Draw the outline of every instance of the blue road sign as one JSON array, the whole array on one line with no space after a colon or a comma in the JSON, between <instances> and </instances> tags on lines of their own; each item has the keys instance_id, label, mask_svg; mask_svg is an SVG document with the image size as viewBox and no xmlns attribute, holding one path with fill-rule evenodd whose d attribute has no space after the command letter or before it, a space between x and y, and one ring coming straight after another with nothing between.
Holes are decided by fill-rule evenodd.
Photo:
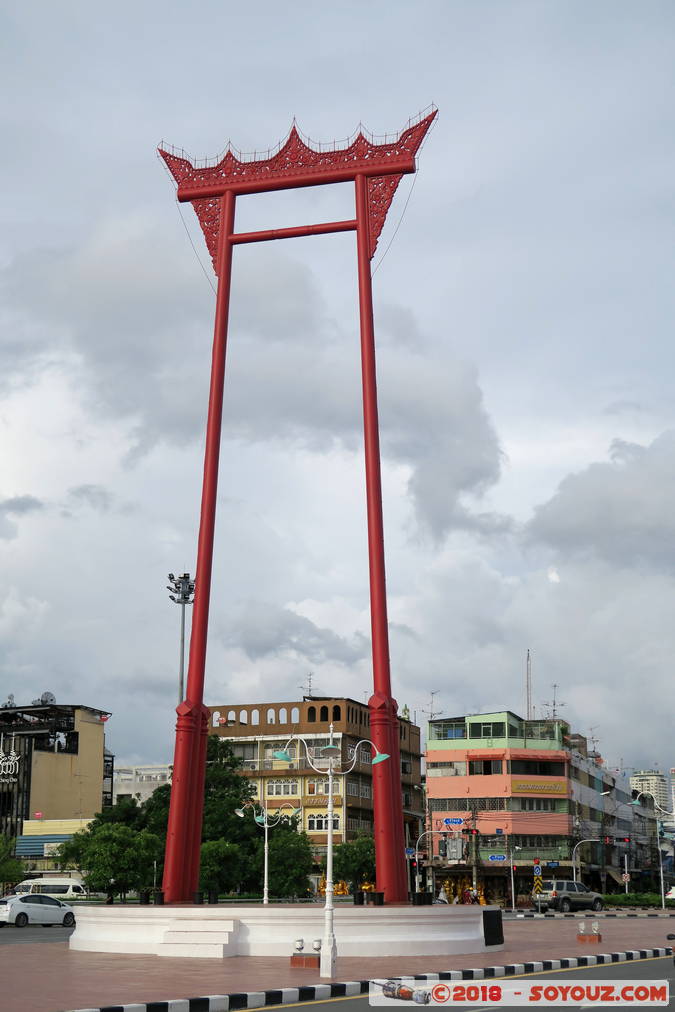
<instances>
[{"instance_id":1,"label":"blue road sign","mask_svg":"<svg viewBox=\"0 0 675 1012\"><path fill-rule=\"evenodd\" d=\"M494 862L502 861L506 860L506 855L500 854L501 855L491 854L493 855L489 855L489 861Z\"/></svg>"},{"instance_id":2,"label":"blue road sign","mask_svg":"<svg viewBox=\"0 0 675 1012\"><path fill-rule=\"evenodd\" d=\"M405 850L405 854L408 856L413 856L415 852L415 849L411 847L406 847Z\"/></svg>"},{"instance_id":3,"label":"blue road sign","mask_svg":"<svg viewBox=\"0 0 675 1012\"><path fill-rule=\"evenodd\" d=\"M537 864L538 865L534 865L533 870L534 876L537 877L542 875L541 865Z\"/></svg>"},{"instance_id":4,"label":"blue road sign","mask_svg":"<svg viewBox=\"0 0 675 1012\"><path fill-rule=\"evenodd\" d=\"M496 828L495 831L495 835L503 835L504 831L502 828Z\"/></svg>"},{"instance_id":5,"label":"blue road sign","mask_svg":"<svg viewBox=\"0 0 675 1012\"><path fill-rule=\"evenodd\" d=\"M445 825L460 825L464 823L464 819L455 817L453 818L444 818L443 821Z\"/></svg>"},{"instance_id":6,"label":"blue road sign","mask_svg":"<svg viewBox=\"0 0 675 1012\"><path fill-rule=\"evenodd\" d=\"M547 867L551 868L555 868L559 867L559 862L557 861L548 861L547 863Z\"/></svg>"}]
</instances>

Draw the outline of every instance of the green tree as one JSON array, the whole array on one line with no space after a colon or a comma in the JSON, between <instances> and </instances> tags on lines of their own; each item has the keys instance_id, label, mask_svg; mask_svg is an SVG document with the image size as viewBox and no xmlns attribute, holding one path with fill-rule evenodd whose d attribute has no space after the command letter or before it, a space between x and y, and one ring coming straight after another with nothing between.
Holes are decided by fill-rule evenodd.
<instances>
[{"instance_id":1,"label":"green tree","mask_svg":"<svg viewBox=\"0 0 675 1012\"><path fill-rule=\"evenodd\" d=\"M142 808L135 797L120 799L116 804L97 813L87 828L92 829L102 825L121 824L140 830L145 826Z\"/></svg>"},{"instance_id":2,"label":"green tree","mask_svg":"<svg viewBox=\"0 0 675 1012\"><path fill-rule=\"evenodd\" d=\"M166 836L171 792L171 783L165 783L158 787L146 801L141 805L142 815L142 823L144 827L164 840Z\"/></svg>"},{"instance_id":3,"label":"green tree","mask_svg":"<svg viewBox=\"0 0 675 1012\"><path fill-rule=\"evenodd\" d=\"M363 835L337 846L334 851L334 860L333 867L335 880L344 880L350 884L354 892L364 881L375 882L376 870L374 837Z\"/></svg>"},{"instance_id":4,"label":"green tree","mask_svg":"<svg viewBox=\"0 0 675 1012\"><path fill-rule=\"evenodd\" d=\"M124 896L131 890L146 887L152 880L153 860L161 858L162 844L161 839L145 830L138 832L125 824L114 823L107 825L101 825L85 832L87 837L82 848L81 857L84 867L84 877L87 888L93 891L105 892L111 895L120 894Z\"/></svg>"},{"instance_id":5,"label":"green tree","mask_svg":"<svg viewBox=\"0 0 675 1012\"><path fill-rule=\"evenodd\" d=\"M14 856L15 841L13 838L0 835L0 882L4 884L15 884L23 878L24 874L24 867L22 862Z\"/></svg>"},{"instance_id":6,"label":"green tree","mask_svg":"<svg viewBox=\"0 0 675 1012\"><path fill-rule=\"evenodd\" d=\"M201 847L200 880L201 889L229 892L236 890L240 884L242 876L244 861L243 855L239 846L221 839L204 842Z\"/></svg>"},{"instance_id":7,"label":"green tree","mask_svg":"<svg viewBox=\"0 0 675 1012\"><path fill-rule=\"evenodd\" d=\"M269 891L271 896L279 897L306 896L310 888L309 875L313 868L313 859L310 839L305 832L297 832L293 824L297 820L292 820L291 824L282 823L269 832Z\"/></svg>"},{"instance_id":8,"label":"green tree","mask_svg":"<svg viewBox=\"0 0 675 1012\"><path fill-rule=\"evenodd\" d=\"M228 742L216 736L209 736L207 743L207 760L205 782L204 811L202 831L202 840L206 841L222 839L243 845L251 841L257 831L251 818L240 819L235 814L235 809L240 808L253 797L253 787L249 780L242 774L243 762L234 755Z\"/></svg>"}]
</instances>

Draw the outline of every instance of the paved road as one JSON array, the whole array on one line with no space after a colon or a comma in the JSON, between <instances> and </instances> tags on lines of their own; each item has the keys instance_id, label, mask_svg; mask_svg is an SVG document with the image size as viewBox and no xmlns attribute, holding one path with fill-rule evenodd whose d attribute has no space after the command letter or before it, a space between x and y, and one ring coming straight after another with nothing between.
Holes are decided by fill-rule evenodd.
<instances>
[{"instance_id":1,"label":"paved road","mask_svg":"<svg viewBox=\"0 0 675 1012\"><path fill-rule=\"evenodd\" d=\"M43 942L66 942L75 929L74 927L67 928L60 926L29 925L24 928L17 928L12 925L5 925L0 932L0 946L19 944L33 944Z\"/></svg>"},{"instance_id":2,"label":"paved road","mask_svg":"<svg viewBox=\"0 0 675 1012\"><path fill-rule=\"evenodd\" d=\"M515 977L487 979L476 984L497 985L508 980L545 981L550 984L561 985L568 981L612 981L618 984L631 980L638 980L646 983L657 980L668 980L670 987L669 1009L675 1009L675 967L671 956L660 958L546 972L542 974L528 974ZM348 1003L343 1012L369 1012L374 1006L369 1005L368 995L350 998L338 998L322 1002L305 1002L298 1005L312 1005L312 1012L337 1012L336 1003ZM519 1012L527 1006L489 1005L477 1004L449 1004L448 1008L460 1009L466 1012L484 1012L488 1010L502 1010L506 1012ZM376 1006L395 1012L418 1012L425 1007L411 1002L394 1002L387 1006ZM572 1005L564 1006L569 1009L608 1008L608 1005L589 1004L583 1005ZM643 1004L642 1008L654 1008L658 1006ZM294 1008L299 1006L287 1005L280 1008ZM433 1009L443 1007L434 1005L426 1008ZM558 1010L563 1006L550 1006ZM628 1006L618 1005L622 1010ZM544 1006L533 1006L539 1009Z\"/></svg>"}]
</instances>

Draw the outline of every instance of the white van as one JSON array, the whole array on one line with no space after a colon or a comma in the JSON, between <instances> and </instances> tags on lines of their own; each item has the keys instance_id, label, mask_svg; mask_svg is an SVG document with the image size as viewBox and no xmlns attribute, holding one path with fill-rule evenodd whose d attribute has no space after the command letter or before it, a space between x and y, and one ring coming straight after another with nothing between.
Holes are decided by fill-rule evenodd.
<instances>
[{"instance_id":1,"label":"white van","mask_svg":"<svg viewBox=\"0 0 675 1012\"><path fill-rule=\"evenodd\" d=\"M33 893L39 893L66 901L79 898L85 898L87 894L86 890L82 884L73 879L40 878L40 879L25 880L16 885L13 891L17 895Z\"/></svg>"}]
</instances>

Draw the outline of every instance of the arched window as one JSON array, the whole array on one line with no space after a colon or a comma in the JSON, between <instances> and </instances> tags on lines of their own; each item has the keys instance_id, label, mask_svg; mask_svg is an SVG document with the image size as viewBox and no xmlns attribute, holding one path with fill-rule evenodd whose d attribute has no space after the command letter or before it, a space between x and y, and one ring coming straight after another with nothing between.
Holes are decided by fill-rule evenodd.
<instances>
[{"instance_id":1,"label":"arched window","mask_svg":"<svg viewBox=\"0 0 675 1012\"><path fill-rule=\"evenodd\" d=\"M281 707L279 711L279 723L284 725L287 724L287 711L285 707Z\"/></svg>"},{"instance_id":2,"label":"arched window","mask_svg":"<svg viewBox=\"0 0 675 1012\"><path fill-rule=\"evenodd\" d=\"M334 705L333 708L333 718L332 716L333 721L341 721L341 707L338 705Z\"/></svg>"},{"instance_id":3,"label":"arched window","mask_svg":"<svg viewBox=\"0 0 675 1012\"><path fill-rule=\"evenodd\" d=\"M258 708L251 711L251 723L254 725L259 725L259 712Z\"/></svg>"},{"instance_id":4,"label":"arched window","mask_svg":"<svg viewBox=\"0 0 675 1012\"><path fill-rule=\"evenodd\" d=\"M267 782L267 796L297 796L299 792L298 789L298 779L285 779L269 779Z\"/></svg>"},{"instance_id":5,"label":"arched window","mask_svg":"<svg viewBox=\"0 0 675 1012\"><path fill-rule=\"evenodd\" d=\"M228 711L227 721L228 725L232 725L236 724L236 712L233 710Z\"/></svg>"},{"instance_id":6,"label":"arched window","mask_svg":"<svg viewBox=\"0 0 675 1012\"><path fill-rule=\"evenodd\" d=\"M268 708L266 719L268 724L274 724L276 721L276 717L275 712L273 708Z\"/></svg>"},{"instance_id":7,"label":"arched window","mask_svg":"<svg viewBox=\"0 0 675 1012\"><path fill-rule=\"evenodd\" d=\"M328 722L328 707L324 705L320 710L320 722Z\"/></svg>"},{"instance_id":8,"label":"arched window","mask_svg":"<svg viewBox=\"0 0 675 1012\"><path fill-rule=\"evenodd\" d=\"M212 726L215 727L219 725L220 713L220 711L213 711L212 716Z\"/></svg>"},{"instance_id":9,"label":"arched window","mask_svg":"<svg viewBox=\"0 0 675 1012\"><path fill-rule=\"evenodd\" d=\"M247 711L242 709L240 712L239 719L241 724L246 725L248 722L248 715Z\"/></svg>"},{"instance_id":10,"label":"arched window","mask_svg":"<svg viewBox=\"0 0 675 1012\"><path fill-rule=\"evenodd\" d=\"M294 707L291 711L291 724L295 724L299 722L300 716L299 707Z\"/></svg>"},{"instance_id":11,"label":"arched window","mask_svg":"<svg viewBox=\"0 0 675 1012\"><path fill-rule=\"evenodd\" d=\"M314 706L309 706L307 716L308 722L316 722L316 710Z\"/></svg>"}]
</instances>

